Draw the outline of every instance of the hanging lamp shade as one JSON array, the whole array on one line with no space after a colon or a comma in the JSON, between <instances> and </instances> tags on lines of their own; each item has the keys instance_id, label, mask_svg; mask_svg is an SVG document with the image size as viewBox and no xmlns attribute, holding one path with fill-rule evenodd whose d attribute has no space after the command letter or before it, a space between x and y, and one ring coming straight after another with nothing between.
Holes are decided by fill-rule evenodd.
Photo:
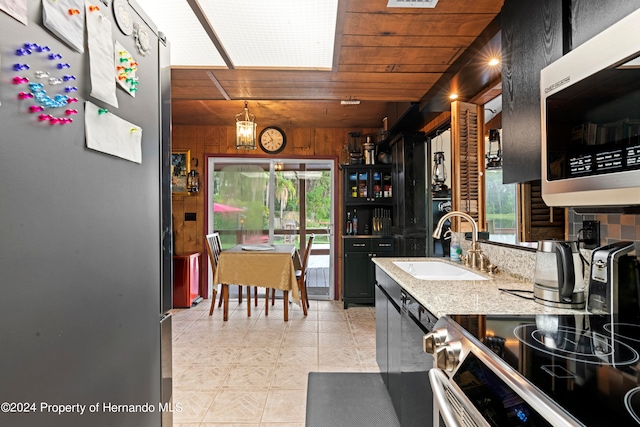
<instances>
[{"instance_id":1,"label":"hanging lamp shade","mask_svg":"<svg viewBox=\"0 0 640 427\"><path fill-rule=\"evenodd\" d=\"M244 110L235 116L236 122L236 148L249 150L257 148L256 137L256 132L257 126L255 122L255 115L249 112L248 104L245 100L245 105Z\"/></svg>"}]
</instances>

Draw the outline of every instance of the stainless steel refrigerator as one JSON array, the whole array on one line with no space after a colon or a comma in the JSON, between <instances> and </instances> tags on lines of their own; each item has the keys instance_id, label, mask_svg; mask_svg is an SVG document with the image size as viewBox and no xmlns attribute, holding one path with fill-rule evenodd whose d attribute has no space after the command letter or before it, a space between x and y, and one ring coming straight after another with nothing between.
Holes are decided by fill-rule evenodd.
<instances>
[{"instance_id":1,"label":"stainless steel refrigerator","mask_svg":"<svg viewBox=\"0 0 640 427\"><path fill-rule=\"evenodd\" d=\"M175 403L171 399L171 275L170 113L168 47L158 36L158 30L134 1L90 0L112 25L112 36L138 61L136 97L117 88L118 108L91 97L90 60L84 33L84 53L79 53L43 26L42 11L44 0L27 0L27 26L5 12L7 8L19 8L22 2L0 1L0 313L2 328L0 335L0 426L170 426ZM77 79L61 83L76 88L71 95L79 100L68 108L77 112L53 113L73 121L38 119L43 112L30 110L30 105L39 106L18 79L33 79L36 71L50 63L17 53L26 45L48 46L50 53L62 55L58 62ZM85 104L86 100L142 129L141 164L86 147ZM128 6L130 22L115 22L114 7ZM129 23L139 32L126 34ZM143 56L138 45L142 43L148 50ZM41 76L46 88L48 76ZM76 14L70 6L69 16Z\"/></svg>"}]
</instances>

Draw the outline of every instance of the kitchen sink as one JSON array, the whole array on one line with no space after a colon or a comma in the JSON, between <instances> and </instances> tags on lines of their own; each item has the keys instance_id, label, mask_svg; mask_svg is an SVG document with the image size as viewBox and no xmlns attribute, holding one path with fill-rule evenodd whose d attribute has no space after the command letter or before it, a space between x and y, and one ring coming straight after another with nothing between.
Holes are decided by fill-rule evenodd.
<instances>
[{"instance_id":1,"label":"kitchen sink","mask_svg":"<svg viewBox=\"0 0 640 427\"><path fill-rule=\"evenodd\" d=\"M402 270L421 280L488 280L484 277L469 270L447 263L438 261L421 261L415 262L400 261L392 263Z\"/></svg>"}]
</instances>

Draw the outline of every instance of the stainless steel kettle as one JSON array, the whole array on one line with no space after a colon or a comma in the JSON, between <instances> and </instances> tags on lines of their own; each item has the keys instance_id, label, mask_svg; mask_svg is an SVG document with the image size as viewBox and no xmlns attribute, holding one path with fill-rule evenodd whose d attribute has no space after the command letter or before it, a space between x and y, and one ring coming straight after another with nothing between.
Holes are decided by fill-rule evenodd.
<instances>
[{"instance_id":1,"label":"stainless steel kettle","mask_svg":"<svg viewBox=\"0 0 640 427\"><path fill-rule=\"evenodd\" d=\"M534 300L541 304L554 307L579 309L585 307L585 292L584 269L577 246L577 242L546 240L538 242L534 283Z\"/></svg>"}]
</instances>

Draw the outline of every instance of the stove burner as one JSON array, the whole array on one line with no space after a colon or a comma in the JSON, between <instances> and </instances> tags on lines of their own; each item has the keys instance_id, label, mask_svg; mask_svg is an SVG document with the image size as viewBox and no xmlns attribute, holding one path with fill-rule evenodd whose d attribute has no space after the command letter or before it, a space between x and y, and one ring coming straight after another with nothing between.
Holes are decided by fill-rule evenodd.
<instances>
[{"instance_id":1,"label":"stove burner","mask_svg":"<svg viewBox=\"0 0 640 427\"><path fill-rule=\"evenodd\" d=\"M541 330L534 324L526 324L515 327L514 332L519 341L536 350L553 356L588 364L607 365L629 365L637 362L640 358L637 352L630 346L619 341L613 341L611 337L595 332L580 330L572 327L558 326L552 331Z\"/></svg>"},{"instance_id":2,"label":"stove burner","mask_svg":"<svg viewBox=\"0 0 640 427\"><path fill-rule=\"evenodd\" d=\"M629 413L634 419L640 425L640 418L637 413L640 412L640 387L636 387L628 391L625 395L625 406Z\"/></svg>"},{"instance_id":3,"label":"stove burner","mask_svg":"<svg viewBox=\"0 0 640 427\"><path fill-rule=\"evenodd\" d=\"M608 323L603 325L603 329L604 329L608 332L613 333L615 337L626 339L624 340L640 343L640 339L632 337L640 337L640 325L633 324L627 323Z\"/></svg>"}]
</instances>

